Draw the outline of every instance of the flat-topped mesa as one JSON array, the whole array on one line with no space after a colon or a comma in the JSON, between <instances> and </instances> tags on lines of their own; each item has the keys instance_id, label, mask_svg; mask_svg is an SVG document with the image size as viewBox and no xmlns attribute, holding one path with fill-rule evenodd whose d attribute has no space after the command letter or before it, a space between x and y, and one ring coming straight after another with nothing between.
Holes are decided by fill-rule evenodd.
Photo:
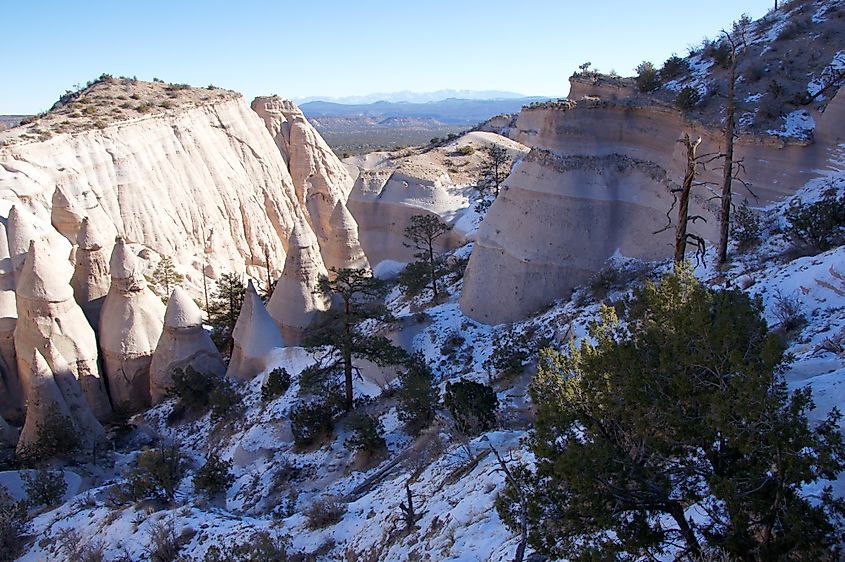
<instances>
[{"instance_id":1,"label":"flat-topped mesa","mask_svg":"<svg viewBox=\"0 0 845 562\"><path fill-rule=\"evenodd\" d=\"M276 97L260 97L253 101L252 108L263 120L287 164L299 202L307 211L308 220L317 237L323 254L333 254L338 257L351 253L354 257L353 261L342 262L341 267L354 267L360 260L358 254L363 252L358 241L358 226L351 214L345 221L331 221L338 204L345 205L354 182L345 167L300 110L293 102Z\"/></svg>"},{"instance_id":2,"label":"flat-topped mesa","mask_svg":"<svg viewBox=\"0 0 845 562\"><path fill-rule=\"evenodd\" d=\"M63 257L55 255L50 247L39 240L31 240L22 271L18 277L17 306L18 319L15 327L14 338L18 369L24 398L28 398L30 385L27 377L32 371L31 359L35 351L44 351L51 342L61 355L79 384L86 401L97 418L103 420L111 416L111 408L104 384L99 372L96 336L87 321L82 310L73 298L73 292L69 284L71 275L70 264ZM57 371L63 365L50 365L52 371Z\"/></svg>"},{"instance_id":3,"label":"flat-topped mesa","mask_svg":"<svg viewBox=\"0 0 845 562\"><path fill-rule=\"evenodd\" d=\"M28 372L26 377L30 382L29 395L27 401L26 419L17 444L17 453L25 456L29 452L38 444L39 427L44 425L49 420L72 425L75 432L79 434L79 428L75 426L70 409L66 403L56 381L52 370L43 356L38 350L33 350L27 357Z\"/></svg>"},{"instance_id":4,"label":"flat-topped mesa","mask_svg":"<svg viewBox=\"0 0 845 562\"><path fill-rule=\"evenodd\" d=\"M0 415L6 419L15 422L22 422L24 404L20 381L18 372L14 341L14 332L17 320L17 307L15 291L15 282L10 259L5 225L0 222Z\"/></svg>"},{"instance_id":5,"label":"flat-topped mesa","mask_svg":"<svg viewBox=\"0 0 845 562\"><path fill-rule=\"evenodd\" d=\"M151 404L150 384L150 363L162 332L165 307L161 300L149 288L143 276L139 260L123 238L117 238L113 249L109 265L111 277L111 286L101 308L100 321L100 347L108 380L112 403L130 412L137 412Z\"/></svg>"},{"instance_id":6,"label":"flat-topped mesa","mask_svg":"<svg viewBox=\"0 0 845 562\"><path fill-rule=\"evenodd\" d=\"M13 205L9 212L7 223L8 248L11 261L12 270L16 280L23 266L31 240L40 240L50 247L52 252L66 261L70 255L71 246L67 239L62 236L50 225L46 224L35 216L18 205Z\"/></svg>"},{"instance_id":7,"label":"flat-topped mesa","mask_svg":"<svg viewBox=\"0 0 845 562\"><path fill-rule=\"evenodd\" d=\"M324 245L322 256L326 269L342 269L347 268L358 269L371 267L369 262L360 244L359 238L358 225L351 213L343 202L338 201L330 219L331 228L330 243Z\"/></svg>"},{"instance_id":8,"label":"flat-topped mesa","mask_svg":"<svg viewBox=\"0 0 845 562\"><path fill-rule=\"evenodd\" d=\"M173 370L191 368L199 373L214 376L224 376L226 367L217 349L202 324L202 312L186 291L178 287L173 290L168 302L164 319L164 329L152 358L150 366L150 390L152 403L156 404L165 399L172 384Z\"/></svg>"},{"instance_id":9,"label":"flat-topped mesa","mask_svg":"<svg viewBox=\"0 0 845 562\"><path fill-rule=\"evenodd\" d=\"M63 186L59 183L56 187L52 197L51 222L55 229L72 243L76 243L78 235L85 213L68 194Z\"/></svg>"},{"instance_id":10,"label":"flat-topped mesa","mask_svg":"<svg viewBox=\"0 0 845 562\"><path fill-rule=\"evenodd\" d=\"M269 314L250 280L247 287L242 307L232 335L234 342L231 358L225 376L243 381L251 380L270 366L271 354L274 350L284 347L284 341L273 319Z\"/></svg>"},{"instance_id":11,"label":"flat-topped mesa","mask_svg":"<svg viewBox=\"0 0 845 562\"><path fill-rule=\"evenodd\" d=\"M72 419L79 432L82 445L84 449L88 450L96 444L104 441L106 437L103 427L97 419L84 396L81 386L71 370L67 362L52 342L48 340L45 344L43 356L52 371L56 383L68 408Z\"/></svg>"},{"instance_id":12,"label":"flat-topped mesa","mask_svg":"<svg viewBox=\"0 0 845 562\"><path fill-rule=\"evenodd\" d=\"M99 232L86 216L81 223L76 240L77 246L75 254L74 274L71 280L74 296L94 330L98 333L100 314L102 306L111 284L108 261L103 249L104 243Z\"/></svg>"},{"instance_id":13,"label":"flat-topped mesa","mask_svg":"<svg viewBox=\"0 0 845 562\"><path fill-rule=\"evenodd\" d=\"M300 343L303 332L312 322L316 314L330 308L330 299L318 292L319 278L329 275L320 256L318 243L315 236L306 228L295 228L289 240L288 252L281 277L277 281L272 295L266 309L277 325L286 345L296 345Z\"/></svg>"}]
</instances>

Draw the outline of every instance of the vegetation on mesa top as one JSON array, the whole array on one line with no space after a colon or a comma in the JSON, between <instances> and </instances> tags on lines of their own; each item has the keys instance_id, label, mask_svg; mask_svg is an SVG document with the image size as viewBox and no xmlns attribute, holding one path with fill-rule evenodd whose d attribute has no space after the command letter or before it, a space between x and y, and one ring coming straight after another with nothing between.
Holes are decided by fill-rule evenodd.
<instances>
[{"instance_id":1,"label":"vegetation on mesa top","mask_svg":"<svg viewBox=\"0 0 845 562\"><path fill-rule=\"evenodd\" d=\"M170 110L190 108L234 98L241 94L209 85L203 88L196 88L185 84L167 83L155 78L151 82L141 81L134 77L115 77L109 74L102 74L99 78L84 85L78 85L74 90L67 90L47 112L28 117L21 122L21 126L11 129L3 144L7 145L23 140L45 140L56 134L78 132L95 128L102 129L115 123Z\"/></svg>"}]
</instances>

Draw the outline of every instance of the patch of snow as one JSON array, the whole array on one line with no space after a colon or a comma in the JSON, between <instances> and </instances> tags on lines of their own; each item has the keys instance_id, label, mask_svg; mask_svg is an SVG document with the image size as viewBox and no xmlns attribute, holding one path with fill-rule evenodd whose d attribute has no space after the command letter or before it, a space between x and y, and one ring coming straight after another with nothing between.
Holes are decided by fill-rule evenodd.
<instances>
[{"instance_id":1,"label":"patch of snow","mask_svg":"<svg viewBox=\"0 0 845 562\"><path fill-rule=\"evenodd\" d=\"M373 269L373 273L375 277L385 280L395 279L401 271L406 267L407 263L393 260L383 260L376 265Z\"/></svg>"},{"instance_id":2,"label":"patch of snow","mask_svg":"<svg viewBox=\"0 0 845 562\"><path fill-rule=\"evenodd\" d=\"M807 91L811 96L815 96L835 80L838 75L845 69L845 51L838 51L834 56L830 64L824 68L819 77L810 81L807 87ZM822 100L825 99L825 95L818 95L818 99ZM839 79L841 80L841 75Z\"/></svg>"},{"instance_id":3,"label":"patch of snow","mask_svg":"<svg viewBox=\"0 0 845 562\"><path fill-rule=\"evenodd\" d=\"M769 134L785 138L810 139L815 129L815 121L809 111L805 109L801 109L789 113L784 118L784 126L780 129L771 129L766 132Z\"/></svg>"}]
</instances>

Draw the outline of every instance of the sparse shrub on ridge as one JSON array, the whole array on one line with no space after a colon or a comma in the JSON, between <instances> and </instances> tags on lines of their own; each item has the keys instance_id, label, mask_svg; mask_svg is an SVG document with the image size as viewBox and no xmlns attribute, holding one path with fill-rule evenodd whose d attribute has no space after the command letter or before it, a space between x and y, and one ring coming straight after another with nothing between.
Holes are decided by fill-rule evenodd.
<instances>
[{"instance_id":1,"label":"sparse shrub on ridge","mask_svg":"<svg viewBox=\"0 0 845 562\"><path fill-rule=\"evenodd\" d=\"M325 496L316 500L306 509L304 513L307 519L307 527L312 530L325 528L338 522L341 520L347 509L346 505L333 496Z\"/></svg>"},{"instance_id":2,"label":"sparse shrub on ridge","mask_svg":"<svg viewBox=\"0 0 845 562\"><path fill-rule=\"evenodd\" d=\"M688 111L694 108L701 100L700 92L695 87L688 86L681 89L677 94L675 102L677 107L682 110Z\"/></svg>"},{"instance_id":3,"label":"sparse shrub on ridge","mask_svg":"<svg viewBox=\"0 0 845 562\"><path fill-rule=\"evenodd\" d=\"M636 86L640 92L650 92L655 90L660 87L661 83L658 72L652 63L647 61L644 61L637 66L635 70L637 75L636 78Z\"/></svg>"},{"instance_id":4,"label":"sparse shrub on ridge","mask_svg":"<svg viewBox=\"0 0 845 562\"><path fill-rule=\"evenodd\" d=\"M494 390L489 386L462 378L462 379L454 383L447 383L444 398L444 403L455 421L458 430L465 435L472 436L488 431L494 428L496 424L496 412L499 406L499 402Z\"/></svg>"},{"instance_id":5,"label":"sparse shrub on ridge","mask_svg":"<svg viewBox=\"0 0 845 562\"><path fill-rule=\"evenodd\" d=\"M687 60L674 54L666 60L659 72L659 78L664 82L676 79L689 73L690 68Z\"/></svg>"},{"instance_id":6,"label":"sparse shrub on ridge","mask_svg":"<svg viewBox=\"0 0 845 562\"><path fill-rule=\"evenodd\" d=\"M806 204L799 199L795 199L786 213L786 218L788 222L786 232L795 245L806 245L812 250L818 252L825 251L845 241L845 193L841 193L835 188L831 187L824 192L822 199L814 203Z\"/></svg>"},{"instance_id":7,"label":"sparse shrub on ridge","mask_svg":"<svg viewBox=\"0 0 845 562\"><path fill-rule=\"evenodd\" d=\"M230 542L223 547L216 545L209 547L204 558L205 562L255 562L296 560L290 557L289 545L286 541L277 539L271 536L268 531L256 531L244 542L238 542L234 539L234 543Z\"/></svg>"},{"instance_id":8,"label":"sparse shrub on ridge","mask_svg":"<svg viewBox=\"0 0 845 562\"><path fill-rule=\"evenodd\" d=\"M287 370L282 367L279 367L272 370L268 375L261 387L261 396L262 402L269 402L285 394L291 385L291 377Z\"/></svg>"}]
</instances>

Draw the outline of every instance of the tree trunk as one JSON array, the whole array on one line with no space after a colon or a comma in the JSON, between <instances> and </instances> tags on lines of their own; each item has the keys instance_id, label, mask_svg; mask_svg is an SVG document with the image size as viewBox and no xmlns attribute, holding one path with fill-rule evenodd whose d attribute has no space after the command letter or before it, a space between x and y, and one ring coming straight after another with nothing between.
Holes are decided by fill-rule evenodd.
<instances>
[{"instance_id":1,"label":"tree trunk","mask_svg":"<svg viewBox=\"0 0 845 562\"><path fill-rule=\"evenodd\" d=\"M430 238L428 241L428 247L430 270L430 274L433 292L433 300L437 298L438 294L436 279L436 271L434 254L433 247L433 242Z\"/></svg>"},{"instance_id":2,"label":"tree trunk","mask_svg":"<svg viewBox=\"0 0 845 562\"><path fill-rule=\"evenodd\" d=\"M350 304L349 299L345 299L344 334L344 343L342 351L345 380L345 408L347 412L353 410L353 373L351 341Z\"/></svg>"},{"instance_id":3,"label":"tree trunk","mask_svg":"<svg viewBox=\"0 0 845 562\"><path fill-rule=\"evenodd\" d=\"M671 502L667 507L668 514L674 519L684 540L693 559L699 559L702 553L701 547L696 537L694 532L687 521L682 507L676 502Z\"/></svg>"},{"instance_id":4,"label":"tree trunk","mask_svg":"<svg viewBox=\"0 0 845 562\"><path fill-rule=\"evenodd\" d=\"M681 142L684 144L687 150L687 166L679 200L677 227L676 226L674 261L676 265L683 264L685 256L687 236L687 230L689 210L689 200L696 173L696 152L700 139L695 142L691 141L689 136L686 132Z\"/></svg>"},{"instance_id":5,"label":"tree trunk","mask_svg":"<svg viewBox=\"0 0 845 562\"><path fill-rule=\"evenodd\" d=\"M732 53L729 74L726 110L725 141L725 156L721 197L720 232L717 263L721 266L727 262L727 250L730 227L730 219L732 188L735 120L735 101L734 103L737 59L736 54L736 45L732 45Z\"/></svg>"}]
</instances>

